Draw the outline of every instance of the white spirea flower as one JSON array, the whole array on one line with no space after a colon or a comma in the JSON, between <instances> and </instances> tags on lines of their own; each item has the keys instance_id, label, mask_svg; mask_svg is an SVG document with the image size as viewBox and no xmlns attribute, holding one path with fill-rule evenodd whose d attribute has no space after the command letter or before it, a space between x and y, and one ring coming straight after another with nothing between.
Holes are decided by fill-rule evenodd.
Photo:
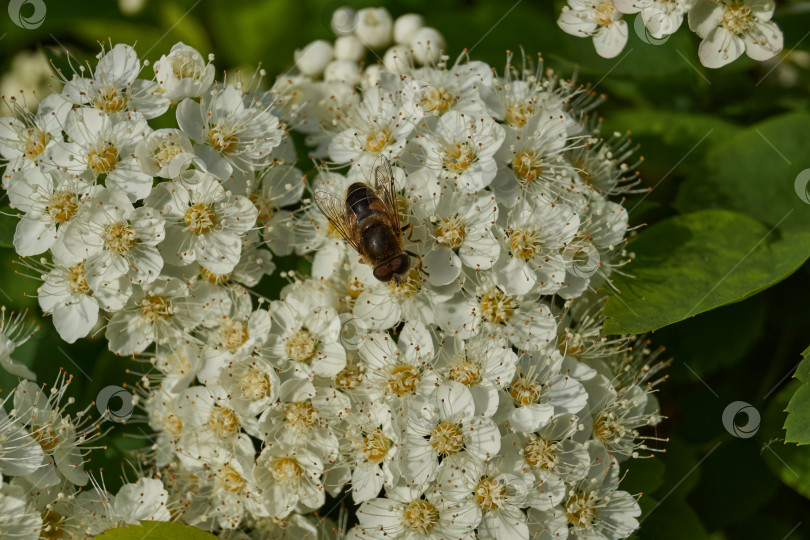
<instances>
[{"instance_id":1,"label":"white spirea flower","mask_svg":"<svg viewBox=\"0 0 810 540\"><path fill-rule=\"evenodd\" d=\"M628 25L622 18L622 13L614 7L613 0L568 0L568 5L564 7L558 21L560 28L567 33L579 37L593 37L594 45L597 53L601 56L607 58L612 58L618 55L627 43L628 35Z\"/></svg>"},{"instance_id":2,"label":"white spirea flower","mask_svg":"<svg viewBox=\"0 0 810 540\"><path fill-rule=\"evenodd\" d=\"M158 210L166 221L166 237L157 249L170 264L182 266L196 261L213 274L226 274L232 271L239 261L242 245L240 238L254 226L259 212L247 197L228 193L212 175L201 175L195 183L185 185L173 182L164 183L157 186L146 201L149 206Z\"/></svg>"},{"instance_id":3,"label":"white spirea flower","mask_svg":"<svg viewBox=\"0 0 810 540\"><path fill-rule=\"evenodd\" d=\"M36 114L21 110L15 111L19 113L22 118L12 117L3 117L0 121L0 155L4 160L8 161L3 179L3 186L7 187L9 180L15 173L32 170L42 162L53 145L61 141L61 133L66 116L73 105L59 94L51 94L40 103Z\"/></svg>"},{"instance_id":4,"label":"white spirea flower","mask_svg":"<svg viewBox=\"0 0 810 540\"><path fill-rule=\"evenodd\" d=\"M693 7L696 0L613 0L614 5L618 11L627 14L639 13L647 30L653 38L660 39L673 34L681 26L684 17Z\"/></svg>"},{"instance_id":5,"label":"white spirea flower","mask_svg":"<svg viewBox=\"0 0 810 540\"><path fill-rule=\"evenodd\" d=\"M106 114L113 115L120 113L135 112L149 119L162 115L170 105L169 99L160 92L157 82L149 80L137 78L141 70L141 62L132 46L124 44L117 44L107 51L102 50L98 64L91 72L92 78L88 78L74 74L73 78L65 81L62 95L71 102L78 105L87 105Z\"/></svg>"},{"instance_id":6,"label":"white spirea flower","mask_svg":"<svg viewBox=\"0 0 810 540\"><path fill-rule=\"evenodd\" d=\"M214 81L215 73L215 68L210 62L206 63L201 54L195 49L181 42L179 42L172 46L170 53L162 56L154 65L154 72L160 89L165 97L174 101L180 101L186 98L200 97L210 88Z\"/></svg>"},{"instance_id":7,"label":"white spirea flower","mask_svg":"<svg viewBox=\"0 0 810 540\"><path fill-rule=\"evenodd\" d=\"M113 187L125 192L131 201L141 200L148 195L152 187L152 177L141 169L138 161L135 156L136 149L141 141L151 130L141 115L113 116L89 108L78 108L68 114L65 127L70 142L56 144L50 152L46 165L50 167L58 167L74 174L81 174L88 170L97 181L104 180L106 186Z\"/></svg>"},{"instance_id":8,"label":"white spirea flower","mask_svg":"<svg viewBox=\"0 0 810 540\"><path fill-rule=\"evenodd\" d=\"M221 180L229 178L235 171L253 171L273 163L271 151L281 144L284 133L279 121L258 98L231 85L216 86L204 94L200 102L187 98L177 106L177 121L180 128L196 143L194 147L195 152L204 162L208 170Z\"/></svg>"},{"instance_id":9,"label":"white spirea flower","mask_svg":"<svg viewBox=\"0 0 810 540\"><path fill-rule=\"evenodd\" d=\"M761 61L771 59L783 50L784 36L778 26L771 20L775 6L774 2L758 0L732 0L725 2L716 2L709 0L698 0L689 14L689 27L703 39L698 52L702 65L711 68L719 68L735 60L745 52L751 59Z\"/></svg>"},{"instance_id":10,"label":"white spirea flower","mask_svg":"<svg viewBox=\"0 0 810 540\"><path fill-rule=\"evenodd\" d=\"M425 165L458 189L467 192L474 193L488 186L494 178L498 168L495 158L495 154L503 143L505 136L504 128L490 118L478 118L455 111L451 111L441 117L433 130L418 139Z\"/></svg>"}]
</instances>

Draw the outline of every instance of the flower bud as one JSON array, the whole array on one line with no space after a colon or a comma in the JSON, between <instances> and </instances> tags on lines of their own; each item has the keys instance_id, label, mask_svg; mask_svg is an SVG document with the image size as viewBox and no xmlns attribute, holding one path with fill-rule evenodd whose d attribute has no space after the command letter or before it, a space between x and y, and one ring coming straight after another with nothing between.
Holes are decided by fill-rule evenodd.
<instances>
[{"instance_id":1,"label":"flower bud","mask_svg":"<svg viewBox=\"0 0 810 540\"><path fill-rule=\"evenodd\" d=\"M211 87L215 76L215 67L210 63L206 63L201 54L194 48L179 42L173 46L169 54L161 57L154 65L154 70L158 84L163 91L165 97L172 100L179 101L187 97L198 97Z\"/></svg>"},{"instance_id":2,"label":"flower bud","mask_svg":"<svg viewBox=\"0 0 810 540\"><path fill-rule=\"evenodd\" d=\"M384 47L390 43L392 39L392 31L393 21L389 12L384 8L368 8L360 10L357 14L357 26L355 30L355 35L369 48L375 49Z\"/></svg>"},{"instance_id":3,"label":"flower bud","mask_svg":"<svg viewBox=\"0 0 810 540\"><path fill-rule=\"evenodd\" d=\"M399 45L395 45L387 50L383 58L383 63L387 70L397 73L403 73L409 71L412 64L412 54L406 47Z\"/></svg>"},{"instance_id":4,"label":"flower bud","mask_svg":"<svg viewBox=\"0 0 810 540\"><path fill-rule=\"evenodd\" d=\"M424 64L433 63L439 60L442 50L446 47L446 43L442 35L436 29L429 27L423 27L416 32L411 42L411 46L415 59L420 63Z\"/></svg>"},{"instance_id":5,"label":"flower bud","mask_svg":"<svg viewBox=\"0 0 810 540\"><path fill-rule=\"evenodd\" d=\"M394 40L396 44L409 45L417 31L424 27L424 19L421 15L413 13L400 16L394 23Z\"/></svg>"},{"instance_id":6,"label":"flower bud","mask_svg":"<svg viewBox=\"0 0 810 540\"><path fill-rule=\"evenodd\" d=\"M311 76L316 76L321 74L327 65L333 58L333 49L331 44L324 40L318 40L310 43L302 49L297 49L294 54L296 65L302 73Z\"/></svg>"},{"instance_id":7,"label":"flower bud","mask_svg":"<svg viewBox=\"0 0 810 540\"><path fill-rule=\"evenodd\" d=\"M356 37L351 35L337 38L334 45L334 50L335 58L339 60L348 60L354 62L358 62L363 59L366 53L366 49L362 42Z\"/></svg>"}]
</instances>

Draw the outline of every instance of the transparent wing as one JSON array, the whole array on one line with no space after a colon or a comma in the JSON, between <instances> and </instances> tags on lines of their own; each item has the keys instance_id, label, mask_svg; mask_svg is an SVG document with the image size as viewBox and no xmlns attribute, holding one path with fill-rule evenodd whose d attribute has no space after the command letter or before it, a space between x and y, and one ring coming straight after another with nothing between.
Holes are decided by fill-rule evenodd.
<instances>
[{"instance_id":1,"label":"transparent wing","mask_svg":"<svg viewBox=\"0 0 810 540\"><path fill-rule=\"evenodd\" d=\"M398 232L400 228L400 224L399 211L396 196L395 178L389 160L381 155L375 162L373 171L374 181L374 190L386 208L386 213L389 217L391 226Z\"/></svg>"},{"instance_id":2,"label":"transparent wing","mask_svg":"<svg viewBox=\"0 0 810 540\"><path fill-rule=\"evenodd\" d=\"M314 194L315 203L330 223L345 239L355 250L359 251L359 246L353 238L353 225L347 221L347 211L345 202L330 192L323 190L317 190Z\"/></svg>"}]
</instances>

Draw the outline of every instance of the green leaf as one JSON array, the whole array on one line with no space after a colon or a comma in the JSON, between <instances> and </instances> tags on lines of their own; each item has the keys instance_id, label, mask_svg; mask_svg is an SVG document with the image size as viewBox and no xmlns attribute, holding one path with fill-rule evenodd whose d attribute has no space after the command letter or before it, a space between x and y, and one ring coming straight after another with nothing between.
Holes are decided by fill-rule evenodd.
<instances>
[{"instance_id":1,"label":"green leaf","mask_svg":"<svg viewBox=\"0 0 810 540\"><path fill-rule=\"evenodd\" d=\"M640 539L671 540L679 540L687 538L691 540L701 540L709 538L699 518L695 512L684 499L677 497L668 498L660 502L648 497L644 497L639 501L642 508L642 517L643 523L636 537Z\"/></svg>"},{"instance_id":2,"label":"green leaf","mask_svg":"<svg viewBox=\"0 0 810 540\"><path fill-rule=\"evenodd\" d=\"M763 416L763 421L758 438L768 440L762 447L761 453L765 461L773 473L785 484L810 500L810 446L796 446L792 444L782 444L782 439L778 437L783 414L782 410L792 394L794 396L801 382L792 380L791 383L778 393L769 404Z\"/></svg>"},{"instance_id":3,"label":"green leaf","mask_svg":"<svg viewBox=\"0 0 810 540\"><path fill-rule=\"evenodd\" d=\"M120 528L111 529L96 537L105 540L176 540L179 538L186 540L207 540L216 539L217 537L194 527L177 523L170 522L142 521L140 525L131 525Z\"/></svg>"},{"instance_id":4,"label":"green leaf","mask_svg":"<svg viewBox=\"0 0 810 540\"><path fill-rule=\"evenodd\" d=\"M681 186L674 206L682 213L709 208L722 208L740 212L757 219L768 226L777 226L781 234L803 233L810 230L810 205L797 195L794 183L801 172L809 167L807 158L810 154L810 113L790 113L773 118L741 131L710 149L705 156L705 174L691 176ZM810 244L795 246L802 249L806 256L810 256Z\"/></svg>"},{"instance_id":5,"label":"green leaf","mask_svg":"<svg viewBox=\"0 0 810 540\"><path fill-rule=\"evenodd\" d=\"M793 377L803 382L791 397L786 409L787 417L783 427L786 431L785 441L803 445L810 444L810 346L801 354L804 358L797 368Z\"/></svg>"},{"instance_id":6,"label":"green leaf","mask_svg":"<svg viewBox=\"0 0 810 540\"><path fill-rule=\"evenodd\" d=\"M618 275L613 283L622 292L607 299L603 314L607 319L604 328L605 334L628 333L636 334L654 330L720 306L744 299L776 283L795 271L807 258L806 252L810 249L810 232L792 235L788 241L754 219L738 213L721 210L705 210L667 219L642 232L629 248L635 255L633 262L624 267L624 273L637 277Z\"/></svg>"},{"instance_id":7,"label":"green leaf","mask_svg":"<svg viewBox=\"0 0 810 540\"><path fill-rule=\"evenodd\" d=\"M9 248L13 247L13 239L17 224L19 220L18 212L8 206L0 207L0 247L5 248Z\"/></svg>"}]
</instances>

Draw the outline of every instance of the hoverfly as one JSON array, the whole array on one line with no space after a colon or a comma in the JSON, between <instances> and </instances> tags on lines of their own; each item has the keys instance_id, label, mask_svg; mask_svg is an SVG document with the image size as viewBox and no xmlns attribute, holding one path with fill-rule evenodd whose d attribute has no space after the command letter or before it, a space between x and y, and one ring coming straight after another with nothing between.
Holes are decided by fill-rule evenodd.
<instances>
[{"instance_id":1,"label":"hoverfly","mask_svg":"<svg viewBox=\"0 0 810 540\"><path fill-rule=\"evenodd\" d=\"M401 228L396 198L393 173L389 161L383 157L383 162L373 169L374 187L362 182L355 182L350 185L343 200L331 193L323 190L317 190L314 195L316 204L331 224L360 255L363 263L373 266L373 274L376 279L385 282L395 279L399 284L410 269L410 257L419 258L416 254L404 249L403 232L412 227L412 223Z\"/></svg>"}]
</instances>

